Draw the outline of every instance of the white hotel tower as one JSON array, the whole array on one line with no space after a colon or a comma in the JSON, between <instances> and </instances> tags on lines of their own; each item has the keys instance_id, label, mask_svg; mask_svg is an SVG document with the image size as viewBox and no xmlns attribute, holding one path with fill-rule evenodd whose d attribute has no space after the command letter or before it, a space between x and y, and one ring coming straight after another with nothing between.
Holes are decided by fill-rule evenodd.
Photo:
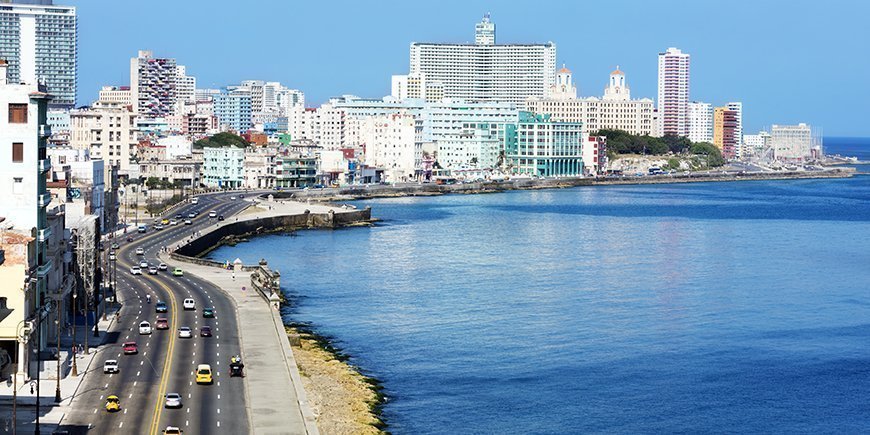
<instances>
[{"instance_id":1,"label":"white hotel tower","mask_svg":"<svg viewBox=\"0 0 870 435\"><path fill-rule=\"evenodd\" d=\"M475 44L434 43L412 43L410 47L410 75L422 77L426 82L443 86L443 97L471 102L509 102L521 104L529 97L544 97L555 83L556 47L552 42L541 44L496 44L495 27L487 14L475 28Z\"/></svg>"}]
</instances>

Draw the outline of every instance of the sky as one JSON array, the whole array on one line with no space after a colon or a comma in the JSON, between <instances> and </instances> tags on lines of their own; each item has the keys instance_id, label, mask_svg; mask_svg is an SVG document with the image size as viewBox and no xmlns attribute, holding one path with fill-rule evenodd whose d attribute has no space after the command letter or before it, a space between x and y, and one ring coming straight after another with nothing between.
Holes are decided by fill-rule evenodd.
<instances>
[{"instance_id":1,"label":"sky","mask_svg":"<svg viewBox=\"0 0 870 435\"><path fill-rule=\"evenodd\" d=\"M559 64L572 69L581 96L601 96L610 72L618 65L625 73L633 98L656 98L658 53L675 46L692 55L690 99L721 105L734 100L744 104L744 133L753 133L772 124L810 123L828 136L870 136L870 15L870 1L856 0L733 0L729 2L680 0L477 1L473 0L397 1L323 1L253 0L245 2L216 0L55 0L56 4L77 6L79 19L79 105L91 103L102 85L129 85L129 61L140 49L152 50L157 57L173 57L198 79L197 87L221 87L248 79L275 81L305 92L307 106L316 106L334 96L347 94L378 98L390 93L390 75L408 73L410 42L474 42L474 24L490 11L498 43L555 42Z\"/></svg>"}]
</instances>

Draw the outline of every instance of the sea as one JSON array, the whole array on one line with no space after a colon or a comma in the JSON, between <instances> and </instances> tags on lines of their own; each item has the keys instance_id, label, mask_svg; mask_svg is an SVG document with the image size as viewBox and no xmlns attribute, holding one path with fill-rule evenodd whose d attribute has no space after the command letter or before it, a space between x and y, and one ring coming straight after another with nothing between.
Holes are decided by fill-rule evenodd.
<instances>
[{"instance_id":1,"label":"sea","mask_svg":"<svg viewBox=\"0 0 870 435\"><path fill-rule=\"evenodd\" d=\"M292 303L282 311L286 322L304 323L333 340L363 372L382 381L388 400L382 412L392 434L724 433L868 433L870 423L870 174L846 179L797 180L592 187L479 195L377 199L353 203L359 207L369 206L382 222L372 227L265 236L211 253L218 260L240 258L249 264L264 258L282 274L282 288ZM826 151L870 160L870 139L826 138Z\"/></svg>"}]
</instances>

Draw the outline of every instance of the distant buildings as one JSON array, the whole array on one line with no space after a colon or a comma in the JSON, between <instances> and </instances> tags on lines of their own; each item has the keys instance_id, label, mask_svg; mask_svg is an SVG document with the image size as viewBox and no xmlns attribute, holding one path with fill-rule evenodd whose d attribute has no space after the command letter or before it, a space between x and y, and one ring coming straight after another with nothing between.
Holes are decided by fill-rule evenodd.
<instances>
[{"instance_id":1,"label":"distant buildings","mask_svg":"<svg viewBox=\"0 0 870 435\"><path fill-rule=\"evenodd\" d=\"M712 104L702 102L695 101L688 103L687 110L689 121L689 129L688 138L693 142L705 142L712 143L714 131L714 109Z\"/></svg>"},{"instance_id":2,"label":"distant buildings","mask_svg":"<svg viewBox=\"0 0 870 435\"><path fill-rule=\"evenodd\" d=\"M176 79L178 75L176 60L171 58L155 58L151 51L140 50L137 57L130 59L130 85L133 110L140 116L146 118L161 118L173 114L177 96L177 83Z\"/></svg>"},{"instance_id":3,"label":"distant buildings","mask_svg":"<svg viewBox=\"0 0 870 435\"><path fill-rule=\"evenodd\" d=\"M98 101L92 107L74 110L70 114L71 133L70 138L70 145L75 149L87 150L92 159L102 159L106 161L108 166L117 166L122 173L127 174L135 167L130 164L136 156L136 147L138 143L138 131L135 112L129 106L116 103L102 103Z\"/></svg>"},{"instance_id":4,"label":"distant buildings","mask_svg":"<svg viewBox=\"0 0 870 435\"><path fill-rule=\"evenodd\" d=\"M238 188L242 187L245 180L244 167L245 151L243 148L231 147L207 147L203 149L202 182L206 187L221 188Z\"/></svg>"},{"instance_id":5,"label":"distant buildings","mask_svg":"<svg viewBox=\"0 0 870 435\"><path fill-rule=\"evenodd\" d=\"M418 174L417 170L422 160L422 144L417 137L417 120L412 114L394 114L368 117L364 122L362 137L365 144L365 164L385 169L387 180L395 182L408 181L413 181Z\"/></svg>"},{"instance_id":6,"label":"distant buildings","mask_svg":"<svg viewBox=\"0 0 870 435\"><path fill-rule=\"evenodd\" d=\"M734 159L737 153L737 149L739 145L738 130L738 112L726 106L724 107L718 107L714 109L714 134L713 143L720 151L725 159Z\"/></svg>"},{"instance_id":7,"label":"distant buildings","mask_svg":"<svg viewBox=\"0 0 870 435\"><path fill-rule=\"evenodd\" d=\"M770 143L773 150L773 157L777 160L792 163L801 163L814 158L814 149L821 153L821 142L815 135L811 127L803 122L797 125L772 125L770 133Z\"/></svg>"},{"instance_id":8,"label":"distant buildings","mask_svg":"<svg viewBox=\"0 0 870 435\"><path fill-rule=\"evenodd\" d=\"M587 133L594 133L602 129L622 130L637 135L651 135L653 131L653 118L654 108L652 99L631 99L625 73L618 68L611 73L602 98L576 98L576 88L573 84L571 71L564 67L557 73L557 82L547 98L530 98L526 103L526 109L536 113L549 114L552 120L582 123Z\"/></svg>"},{"instance_id":9,"label":"distant buildings","mask_svg":"<svg viewBox=\"0 0 870 435\"><path fill-rule=\"evenodd\" d=\"M671 135L688 136L689 129L688 105L690 90L690 55L672 47L658 55L658 94L659 134L664 135Z\"/></svg>"},{"instance_id":10,"label":"distant buildings","mask_svg":"<svg viewBox=\"0 0 870 435\"><path fill-rule=\"evenodd\" d=\"M218 124L222 130L231 130L239 133L246 131L252 127L251 119L252 107L252 96L249 90L243 89L234 89L224 93L216 94L213 96L214 114L217 119Z\"/></svg>"},{"instance_id":11,"label":"distant buildings","mask_svg":"<svg viewBox=\"0 0 870 435\"><path fill-rule=\"evenodd\" d=\"M124 106L132 106L133 104L132 92L129 86L103 86L99 93L99 97L98 101L102 103L107 103L116 104Z\"/></svg>"},{"instance_id":12,"label":"distant buildings","mask_svg":"<svg viewBox=\"0 0 870 435\"><path fill-rule=\"evenodd\" d=\"M521 104L529 97L544 97L555 81L556 47L552 42L541 44L496 44L494 25L486 15L475 27L475 44L433 43L413 42L410 47L410 73L405 79L394 77L393 83L408 83L406 94L397 96L417 95L424 99L435 101L432 93L443 94L444 98L460 99L469 102L509 102ZM412 81L419 81L421 89L413 92Z\"/></svg>"},{"instance_id":13,"label":"distant buildings","mask_svg":"<svg viewBox=\"0 0 870 435\"><path fill-rule=\"evenodd\" d=\"M77 16L75 7L47 4L17 4L4 1L0 8L0 59L6 60L9 83L36 83L38 79L44 80L48 91L54 97L50 104L52 108L73 108L76 102L77 70Z\"/></svg>"}]
</instances>

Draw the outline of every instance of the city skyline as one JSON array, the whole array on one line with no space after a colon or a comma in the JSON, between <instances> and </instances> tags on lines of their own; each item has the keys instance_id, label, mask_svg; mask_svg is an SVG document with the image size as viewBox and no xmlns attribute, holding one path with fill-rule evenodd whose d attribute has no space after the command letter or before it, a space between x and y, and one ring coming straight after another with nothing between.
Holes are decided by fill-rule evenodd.
<instances>
[{"instance_id":1,"label":"city skyline","mask_svg":"<svg viewBox=\"0 0 870 435\"><path fill-rule=\"evenodd\" d=\"M581 96L597 95L607 81L607 75L617 64L631 76L634 97L656 98L657 54L674 46L692 55L692 86L690 100L720 105L730 101L743 101L746 110L744 132L751 133L772 124L809 122L824 128L827 135L870 136L870 127L862 124L863 102L870 97L870 86L853 82L848 86L837 86L844 78L831 66L848 64L853 78L870 75L870 61L849 54L867 52L870 30L858 25L860 13L842 14L843 8L868 9L865 5L837 2L821 4L815 2L747 4L737 10L714 10L702 4L676 1L651 4L631 1L604 4L563 4L531 11L517 2L466 4L448 1L433 11L417 5L373 10L369 5L341 2L329 9L310 4L263 3L252 9L220 7L202 8L200 4L158 4L136 12L143 22L160 19L162 28L174 28L174 32L128 32L128 20L111 19L112 10L105 2L67 2L80 10L79 105L91 103L102 85L128 85L128 60L139 50L152 50L156 56L177 58L198 81L199 87L221 87L248 79L274 80L306 92L308 106L316 106L333 96L348 94L377 98L390 94L390 77L408 72L408 50L412 42L474 42L474 26L486 12L491 12L500 43L545 43L551 41L557 44L557 63L572 69ZM243 32L205 32L195 23L225 22L231 14L238 23L259 23ZM681 26L662 25L669 13ZM741 27L742 31L725 34L725 25ZM828 62L815 61L820 52L827 52ZM778 28L775 36L765 29Z\"/></svg>"}]
</instances>

